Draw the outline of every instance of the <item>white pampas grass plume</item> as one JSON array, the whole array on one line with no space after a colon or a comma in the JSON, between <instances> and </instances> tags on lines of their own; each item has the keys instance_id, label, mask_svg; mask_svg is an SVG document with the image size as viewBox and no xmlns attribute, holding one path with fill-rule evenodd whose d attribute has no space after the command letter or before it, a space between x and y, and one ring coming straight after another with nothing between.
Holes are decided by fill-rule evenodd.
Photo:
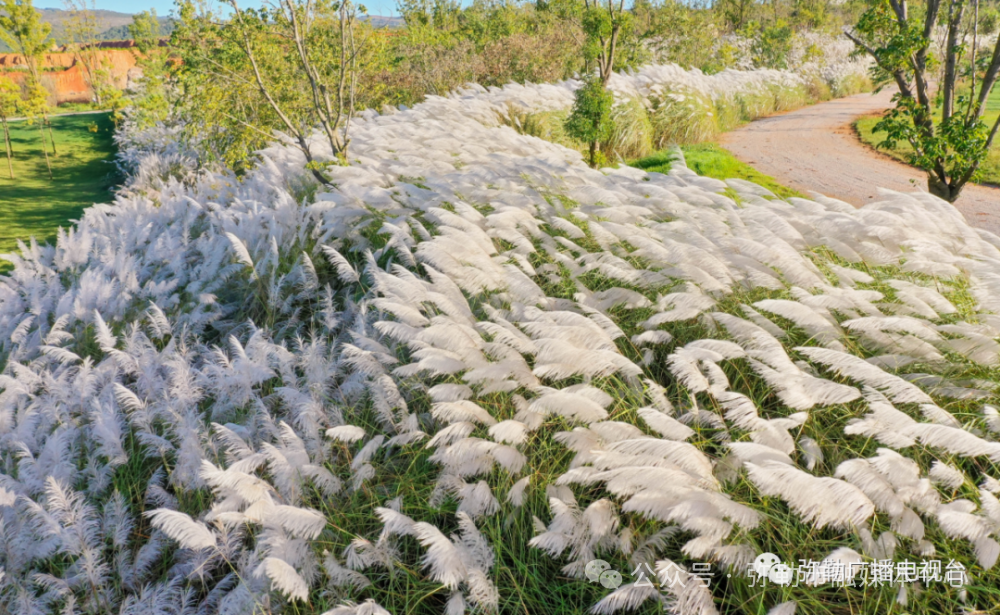
<instances>
[{"instance_id":1,"label":"white pampas grass plume","mask_svg":"<svg viewBox=\"0 0 1000 615\"><path fill-rule=\"evenodd\" d=\"M293 535L310 539L316 539L320 534L326 525L326 519L318 510L306 509L285 505L276 505L273 510L273 518L286 530Z\"/></svg>"},{"instance_id":2,"label":"white pampas grass plume","mask_svg":"<svg viewBox=\"0 0 1000 615\"><path fill-rule=\"evenodd\" d=\"M335 268L339 279L346 284L358 283L360 280L360 275L351 263L341 254L335 249L329 246L322 246L322 249L327 258Z\"/></svg>"},{"instance_id":3,"label":"white pampas grass plume","mask_svg":"<svg viewBox=\"0 0 1000 615\"><path fill-rule=\"evenodd\" d=\"M812 308L797 301L774 299L769 299L753 303L754 307L783 317L793 322L810 336L825 346L838 349L843 348L837 340L842 336L839 327Z\"/></svg>"},{"instance_id":4,"label":"white pampas grass plume","mask_svg":"<svg viewBox=\"0 0 1000 615\"><path fill-rule=\"evenodd\" d=\"M332 428L326 430L326 435L333 440L345 443L352 443L360 440L364 438L366 434L365 430L360 427L352 425L344 425Z\"/></svg>"},{"instance_id":5,"label":"white pampas grass plume","mask_svg":"<svg viewBox=\"0 0 1000 615\"><path fill-rule=\"evenodd\" d=\"M238 261L250 268L252 279L257 280L257 275L254 262L245 244L241 239L231 232L227 232L225 235L229 241L236 255Z\"/></svg>"},{"instance_id":6,"label":"white pampas grass plume","mask_svg":"<svg viewBox=\"0 0 1000 615\"><path fill-rule=\"evenodd\" d=\"M1000 413L995 407L988 405L984 405L982 411L984 417L984 421L989 431L995 434L1000 434Z\"/></svg>"},{"instance_id":7,"label":"white pampas grass plume","mask_svg":"<svg viewBox=\"0 0 1000 615\"><path fill-rule=\"evenodd\" d=\"M767 615L795 615L797 606L797 603L793 601L788 601L779 604L771 608L767 613Z\"/></svg>"},{"instance_id":8,"label":"white pampas grass plume","mask_svg":"<svg viewBox=\"0 0 1000 615\"><path fill-rule=\"evenodd\" d=\"M629 340L637 347L668 344L673 338L671 334L665 331L657 330L650 330L639 334L633 335Z\"/></svg>"},{"instance_id":9,"label":"white pampas grass plume","mask_svg":"<svg viewBox=\"0 0 1000 615\"><path fill-rule=\"evenodd\" d=\"M611 398L605 393L594 387L584 386L576 386L558 390L550 389L541 396L530 403L528 410L542 415L555 414L586 423L601 421L608 417L605 407L611 403Z\"/></svg>"},{"instance_id":10,"label":"white pampas grass plume","mask_svg":"<svg viewBox=\"0 0 1000 615\"><path fill-rule=\"evenodd\" d=\"M506 496L506 499L512 506L519 507L523 504L525 491L530 482L530 476L526 476L516 481Z\"/></svg>"},{"instance_id":11,"label":"white pampas grass plume","mask_svg":"<svg viewBox=\"0 0 1000 615\"><path fill-rule=\"evenodd\" d=\"M527 426L522 422L514 420L506 420L490 427L488 432L495 441L507 444L518 445L526 442L528 431Z\"/></svg>"},{"instance_id":12,"label":"white pampas grass plume","mask_svg":"<svg viewBox=\"0 0 1000 615\"><path fill-rule=\"evenodd\" d=\"M466 438L476 430L476 424L469 422L462 421L451 424L437 432L431 439L425 447L429 449L444 446L448 446Z\"/></svg>"},{"instance_id":13,"label":"white pampas grass plume","mask_svg":"<svg viewBox=\"0 0 1000 615\"><path fill-rule=\"evenodd\" d=\"M454 590L468 576L468 571L457 548L437 527L425 522L418 522L413 525L414 534L422 546L426 548L427 552L423 560L425 567L429 568L433 579Z\"/></svg>"},{"instance_id":14,"label":"white pampas grass plume","mask_svg":"<svg viewBox=\"0 0 1000 615\"><path fill-rule=\"evenodd\" d=\"M687 570L670 560L664 559L656 562L656 572L662 587L669 596L666 605L667 610L677 615L718 615L711 592L701 579L693 576Z\"/></svg>"},{"instance_id":15,"label":"white pampas grass plume","mask_svg":"<svg viewBox=\"0 0 1000 615\"><path fill-rule=\"evenodd\" d=\"M492 426L498 423L484 408L468 400L460 400L452 402L443 402L433 404L431 412L434 417L438 419L449 423L462 422L469 422L478 423L485 426Z\"/></svg>"},{"instance_id":16,"label":"white pampas grass plume","mask_svg":"<svg viewBox=\"0 0 1000 615\"><path fill-rule=\"evenodd\" d=\"M859 488L875 505L878 509L887 513L892 517L898 517L904 513L904 503L899 499L893 486L881 473L874 469L866 459L851 459L841 463L836 470L834 476L843 479Z\"/></svg>"},{"instance_id":17,"label":"white pampas grass plume","mask_svg":"<svg viewBox=\"0 0 1000 615\"><path fill-rule=\"evenodd\" d=\"M369 599L360 604L346 603L322 614L323 615L392 615L391 613L379 605L373 599Z\"/></svg>"},{"instance_id":18,"label":"white pampas grass plume","mask_svg":"<svg viewBox=\"0 0 1000 615\"><path fill-rule=\"evenodd\" d=\"M790 600L787 602L783 602L771 608L767 613L767 615L795 615L795 607L799 605L794 600Z\"/></svg>"},{"instance_id":19,"label":"white pampas grass plume","mask_svg":"<svg viewBox=\"0 0 1000 615\"><path fill-rule=\"evenodd\" d=\"M761 465L747 463L748 476L763 494L780 497L806 521L818 528L829 526L844 529L861 525L875 513L875 506L860 489L844 481L826 477L816 477L788 465L772 462Z\"/></svg>"},{"instance_id":20,"label":"white pampas grass plume","mask_svg":"<svg viewBox=\"0 0 1000 615\"><path fill-rule=\"evenodd\" d=\"M666 439L681 441L686 439L694 435L695 431L672 417L649 407L640 407L637 412L642 420L652 429Z\"/></svg>"},{"instance_id":21,"label":"white pampas grass plume","mask_svg":"<svg viewBox=\"0 0 1000 615\"><path fill-rule=\"evenodd\" d=\"M144 513L150 520L152 526L164 532L167 536L176 541L184 548L199 550L216 548L216 536L202 523L196 522L184 513L167 509L157 509Z\"/></svg>"},{"instance_id":22,"label":"white pampas grass plume","mask_svg":"<svg viewBox=\"0 0 1000 615\"><path fill-rule=\"evenodd\" d=\"M980 486L982 490L983 489L993 494L1000 494L1000 481L989 476L984 476L983 481Z\"/></svg>"},{"instance_id":23,"label":"white pampas grass plume","mask_svg":"<svg viewBox=\"0 0 1000 615\"><path fill-rule=\"evenodd\" d=\"M925 393L914 385L896 376L887 373L862 359L846 353L828 349L811 347L799 347L794 349L806 356L812 361L825 365L842 376L856 380L874 388L882 392L895 402L904 403L933 404L933 400Z\"/></svg>"},{"instance_id":24,"label":"white pampas grass plume","mask_svg":"<svg viewBox=\"0 0 1000 615\"><path fill-rule=\"evenodd\" d=\"M102 351L107 352L114 350L117 343L117 339L113 334L97 310L94 310L94 320L96 331L96 339Z\"/></svg>"},{"instance_id":25,"label":"white pampas grass plume","mask_svg":"<svg viewBox=\"0 0 1000 615\"><path fill-rule=\"evenodd\" d=\"M597 615L610 615L623 610L628 611L633 611L650 599L660 599L661 593L651 582L646 585L638 585L631 583L621 586L601 600L590 609L590 613Z\"/></svg>"},{"instance_id":26,"label":"white pampas grass plume","mask_svg":"<svg viewBox=\"0 0 1000 615\"><path fill-rule=\"evenodd\" d=\"M410 517L390 508L378 507L374 510L384 524L383 534L387 535L415 535L415 523Z\"/></svg>"},{"instance_id":27,"label":"white pampas grass plume","mask_svg":"<svg viewBox=\"0 0 1000 615\"><path fill-rule=\"evenodd\" d=\"M271 580L272 586L292 600L308 601L309 586L294 568L284 560L274 557L266 557L255 571L256 576L266 575Z\"/></svg>"},{"instance_id":28,"label":"white pampas grass plume","mask_svg":"<svg viewBox=\"0 0 1000 615\"><path fill-rule=\"evenodd\" d=\"M958 489L965 481L965 476L959 469L935 459L928 475L932 482L949 488L953 490Z\"/></svg>"},{"instance_id":29,"label":"white pampas grass plume","mask_svg":"<svg viewBox=\"0 0 1000 615\"><path fill-rule=\"evenodd\" d=\"M965 457L986 456L996 462L1000 462L1000 443L984 440L962 429L936 424L918 423L911 426L906 434L915 437L924 445L943 449L947 452Z\"/></svg>"},{"instance_id":30,"label":"white pampas grass plume","mask_svg":"<svg viewBox=\"0 0 1000 615\"><path fill-rule=\"evenodd\" d=\"M806 462L806 466L808 470L812 471L818 463L822 463L824 459L823 451L819 445L814 439L807 437L801 437L798 441L799 447Z\"/></svg>"},{"instance_id":31,"label":"white pampas grass plume","mask_svg":"<svg viewBox=\"0 0 1000 615\"><path fill-rule=\"evenodd\" d=\"M445 606L445 615L465 615L467 607L463 594L457 591L452 593L452 594Z\"/></svg>"}]
</instances>

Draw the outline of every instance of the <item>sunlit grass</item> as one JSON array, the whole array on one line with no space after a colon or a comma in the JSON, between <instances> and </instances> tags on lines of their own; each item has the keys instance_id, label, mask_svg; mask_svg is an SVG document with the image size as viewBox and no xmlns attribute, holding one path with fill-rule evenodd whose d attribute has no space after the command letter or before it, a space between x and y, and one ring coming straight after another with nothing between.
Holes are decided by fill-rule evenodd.
<instances>
[{"instance_id":1,"label":"sunlit grass","mask_svg":"<svg viewBox=\"0 0 1000 615\"><path fill-rule=\"evenodd\" d=\"M111 162L114 155L113 126L109 114L90 114L51 118L58 155L50 157L53 177L50 181L42 149L39 125L20 121L11 124L11 135L14 152L13 165L14 179L10 179L6 158L0 150L0 254L17 250L17 239L27 241L31 236L43 242L54 239L58 228L78 219L85 208L97 202L107 202L111 197L109 190L116 182L115 168ZM0 259L0 272L9 267L9 262Z\"/></svg>"},{"instance_id":2,"label":"sunlit grass","mask_svg":"<svg viewBox=\"0 0 1000 615\"><path fill-rule=\"evenodd\" d=\"M769 190L778 196L783 198L795 196L802 197L801 193L778 183L775 179L738 160L733 154L721 146L710 143L680 146L688 167L700 175L724 180L734 178L753 182ZM668 173L674 160L673 154L668 150L663 150L651 156L631 162L630 165L651 172Z\"/></svg>"}]
</instances>

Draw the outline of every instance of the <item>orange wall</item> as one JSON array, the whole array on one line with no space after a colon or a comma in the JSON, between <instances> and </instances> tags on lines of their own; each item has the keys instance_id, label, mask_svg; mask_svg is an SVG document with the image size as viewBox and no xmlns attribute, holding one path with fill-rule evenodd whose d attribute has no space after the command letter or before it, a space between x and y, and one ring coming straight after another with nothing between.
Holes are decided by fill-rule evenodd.
<instances>
[{"instance_id":1,"label":"orange wall","mask_svg":"<svg viewBox=\"0 0 1000 615\"><path fill-rule=\"evenodd\" d=\"M51 53L44 56L42 63L42 68L60 68L64 70L46 71L42 73L42 83L52 94L50 102L54 104L69 102L86 102L92 99L92 93L86 81L86 71L74 53ZM127 86L129 70L136 66L138 50L114 48L102 48L97 52L99 63L111 65L111 73L117 87L122 88ZM0 78L7 78L21 84L27 75L23 57L18 54L0 54ZM16 70L3 70L12 68Z\"/></svg>"}]
</instances>

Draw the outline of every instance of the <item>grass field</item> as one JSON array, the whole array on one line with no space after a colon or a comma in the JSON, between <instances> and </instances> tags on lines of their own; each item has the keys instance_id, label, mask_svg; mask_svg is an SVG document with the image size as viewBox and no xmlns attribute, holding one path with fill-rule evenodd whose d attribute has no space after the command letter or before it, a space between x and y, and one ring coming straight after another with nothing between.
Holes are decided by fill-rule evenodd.
<instances>
[{"instance_id":1,"label":"grass field","mask_svg":"<svg viewBox=\"0 0 1000 615\"><path fill-rule=\"evenodd\" d=\"M983 184L1000 185L1000 140L995 140L986 160L982 163L977 174L973 179L974 182ZM855 129L862 142L872 147L876 147L885 139L885 131L874 132L874 126L882 119L880 115L859 118L854 124ZM987 101L986 112L983 118L987 126L991 126L1000 116L1000 88L995 88ZM878 148L878 151L908 164L908 155L912 153L912 149L908 143L901 143L891 150Z\"/></svg>"},{"instance_id":2,"label":"grass field","mask_svg":"<svg viewBox=\"0 0 1000 615\"><path fill-rule=\"evenodd\" d=\"M38 125L30 126L24 121L11 123L11 134L14 151L14 180L9 178L6 158L0 154L0 254L16 251L16 239L26 240L33 235L40 241L48 241L54 238L59 227L77 219L85 208L96 202L104 202L111 198L109 190L115 183L115 170L111 162L114 154L113 127L109 114L53 117L53 129L58 155L51 158L53 179L49 179L42 150ZM9 267L9 262L0 259L0 272ZM96 124L97 132L90 131Z\"/></svg>"},{"instance_id":3,"label":"grass field","mask_svg":"<svg viewBox=\"0 0 1000 615\"><path fill-rule=\"evenodd\" d=\"M735 158L732 153L718 145L709 143L682 146L681 148L689 168L700 175L720 179L736 178L753 182L768 189L778 196L783 198L795 196L802 197L801 193L780 184L773 178L762 173ZM664 150L648 157L632 162L632 166L651 172L667 173L674 158L669 151Z\"/></svg>"}]
</instances>

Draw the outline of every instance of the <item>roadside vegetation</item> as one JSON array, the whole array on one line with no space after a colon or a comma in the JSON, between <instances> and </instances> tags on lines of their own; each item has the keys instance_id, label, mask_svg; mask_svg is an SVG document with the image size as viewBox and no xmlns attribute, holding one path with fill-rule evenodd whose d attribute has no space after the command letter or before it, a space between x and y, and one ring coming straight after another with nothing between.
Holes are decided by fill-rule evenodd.
<instances>
[{"instance_id":1,"label":"roadside vegetation","mask_svg":"<svg viewBox=\"0 0 1000 615\"><path fill-rule=\"evenodd\" d=\"M877 115L860 118L853 124L859 139L864 143L891 157L908 164L912 162L914 150L910 143L906 141L897 141L894 146L890 148L885 146L887 134L885 130L876 130L883 118ZM972 183L1000 186L1000 144L994 142L989 149L987 155L971 178ZM988 99L983 117L983 123L992 125L1000 116L1000 90L994 90ZM940 114L934 116L939 119Z\"/></svg>"}]
</instances>

